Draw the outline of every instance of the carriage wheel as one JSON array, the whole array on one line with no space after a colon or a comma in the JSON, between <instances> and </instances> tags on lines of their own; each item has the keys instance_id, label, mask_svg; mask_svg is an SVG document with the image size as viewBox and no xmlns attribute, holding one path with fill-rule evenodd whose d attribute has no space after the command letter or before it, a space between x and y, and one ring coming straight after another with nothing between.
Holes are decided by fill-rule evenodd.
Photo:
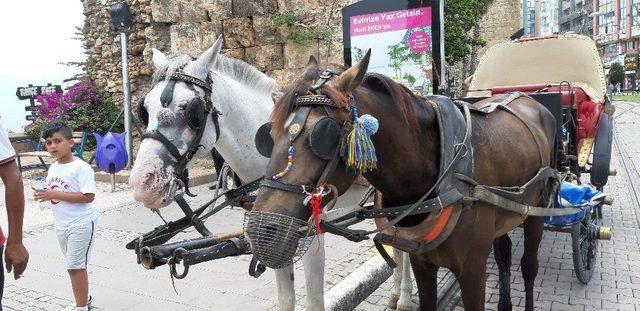
<instances>
[{"instance_id":1,"label":"carriage wheel","mask_svg":"<svg viewBox=\"0 0 640 311\"><path fill-rule=\"evenodd\" d=\"M591 279L596 266L596 260L598 245L598 241L596 235L589 231L598 226L598 217L594 214L596 211L587 214L581 222L573 225L571 232L573 254L574 270L579 281L586 285Z\"/></svg>"}]
</instances>

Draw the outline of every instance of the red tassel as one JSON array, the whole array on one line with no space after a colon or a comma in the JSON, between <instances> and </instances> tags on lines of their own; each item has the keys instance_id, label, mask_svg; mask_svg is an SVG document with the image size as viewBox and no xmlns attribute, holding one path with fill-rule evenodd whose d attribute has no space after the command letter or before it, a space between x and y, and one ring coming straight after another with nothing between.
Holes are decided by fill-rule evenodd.
<instances>
[{"instance_id":1,"label":"red tassel","mask_svg":"<svg viewBox=\"0 0 640 311\"><path fill-rule=\"evenodd\" d=\"M322 231L320 227L320 215L322 212L322 202L323 198L322 193L322 187L318 194L314 193L313 192L312 197L310 201L310 206L312 213L312 214L316 228L316 235L318 235L322 234Z\"/></svg>"}]
</instances>

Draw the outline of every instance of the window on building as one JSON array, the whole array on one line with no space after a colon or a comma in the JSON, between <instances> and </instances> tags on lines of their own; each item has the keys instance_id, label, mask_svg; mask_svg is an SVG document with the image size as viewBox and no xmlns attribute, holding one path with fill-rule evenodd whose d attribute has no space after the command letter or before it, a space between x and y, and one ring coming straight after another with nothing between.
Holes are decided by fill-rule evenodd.
<instances>
[{"instance_id":1,"label":"window on building","mask_svg":"<svg viewBox=\"0 0 640 311\"><path fill-rule=\"evenodd\" d=\"M627 9L626 2L628 1L624 0L622 1L620 1L620 32L621 33L625 34L627 30L627 13L626 7Z\"/></svg>"},{"instance_id":2,"label":"window on building","mask_svg":"<svg viewBox=\"0 0 640 311\"><path fill-rule=\"evenodd\" d=\"M628 41L627 44L627 50L633 50L634 48L634 41L632 40L630 41Z\"/></svg>"},{"instance_id":3,"label":"window on building","mask_svg":"<svg viewBox=\"0 0 640 311\"><path fill-rule=\"evenodd\" d=\"M604 54L618 54L619 52L619 51L617 43L613 43L604 46Z\"/></svg>"},{"instance_id":4,"label":"window on building","mask_svg":"<svg viewBox=\"0 0 640 311\"><path fill-rule=\"evenodd\" d=\"M640 5L640 0L632 0L631 7L631 15L630 17L631 21L631 25L632 27L640 25L640 17L639 13Z\"/></svg>"},{"instance_id":5,"label":"window on building","mask_svg":"<svg viewBox=\"0 0 640 311\"><path fill-rule=\"evenodd\" d=\"M600 0L598 3L598 11L601 13L598 17L598 34L611 34L616 33L615 20L615 0Z\"/></svg>"}]
</instances>

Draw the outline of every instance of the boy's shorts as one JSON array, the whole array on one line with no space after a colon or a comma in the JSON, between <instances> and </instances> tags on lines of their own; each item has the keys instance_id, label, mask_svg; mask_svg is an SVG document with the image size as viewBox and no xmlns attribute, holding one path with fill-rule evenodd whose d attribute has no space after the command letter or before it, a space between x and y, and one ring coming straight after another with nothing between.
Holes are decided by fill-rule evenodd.
<instances>
[{"instance_id":1,"label":"boy's shorts","mask_svg":"<svg viewBox=\"0 0 640 311\"><path fill-rule=\"evenodd\" d=\"M94 243L95 228L96 220L82 225L72 227L64 230L56 230L58 241L66 260L68 270L86 269L90 258L90 254Z\"/></svg>"}]
</instances>

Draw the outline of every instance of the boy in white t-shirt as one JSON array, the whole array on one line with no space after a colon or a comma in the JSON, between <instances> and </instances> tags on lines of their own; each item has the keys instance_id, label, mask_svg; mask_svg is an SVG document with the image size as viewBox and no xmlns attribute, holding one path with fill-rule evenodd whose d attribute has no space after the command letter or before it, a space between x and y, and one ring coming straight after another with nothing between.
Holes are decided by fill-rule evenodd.
<instances>
[{"instance_id":1,"label":"boy in white t-shirt","mask_svg":"<svg viewBox=\"0 0 640 311\"><path fill-rule=\"evenodd\" d=\"M93 170L90 165L74 156L72 152L74 143L71 131L67 125L61 122L55 122L43 131L46 149L57 161L50 166L47 177L48 189L34 193L34 198L41 202L49 202L52 206L57 237L65 258L75 300L75 304L71 304L66 310L88 310L91 304L91 298L88 294L88 281L87 266L93 243L96 222L98 214L92 203L95 197L96 189Z\"/></svg>"}]
</instances>

